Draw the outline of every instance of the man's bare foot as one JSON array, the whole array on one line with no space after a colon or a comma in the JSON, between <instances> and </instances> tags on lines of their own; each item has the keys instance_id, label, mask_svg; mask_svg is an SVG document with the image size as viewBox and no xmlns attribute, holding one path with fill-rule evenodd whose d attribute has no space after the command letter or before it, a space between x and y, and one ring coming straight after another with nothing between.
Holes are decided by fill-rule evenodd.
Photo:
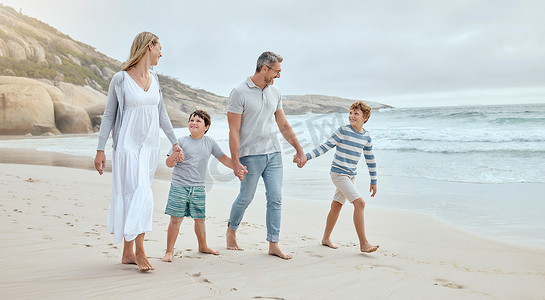
<instances>
[{"instance_id":1,"label":"man's bare foot","mask_svg":"<svg viewBox=\"0 0 545 300\"><path fill-rule=\"evenodd\" d=\"M236 231L234 231L228 228L227 231L226 235L227 249L230 250L244 250L238 246L236 238Z\"/></svg>"},{"instance_id":2,"label":"man's bare foot","mask_svg":"<svg viewBox=\"0 0 545 300\"><path fill-rule=\"evenodd\" d=\"M220 254L219 251L217 251L207 246L206 247L200 248L199 247L199 252L204 253L216 255L219 255Z\"/></svg>"},{"instance_id":3,"label":"man's bare foot","mask_svg":"<svg viewBox=\"0 0 545 300\"><path fill-rule=\"evenodd\" d=\"M331 248L336 249L338 248L338 246L332 243L331 240L327 239L323 239L322 241L322 245L327 246Z\"/></svg>"},{"instance_id":4,"label":"man's bare foot","mask_svg":"<svg viewBox=\"0 0 545 300\"><path fill-rule=\"evenodd\" d=\"M134 253L129 253L131 254L127 254L123 255L122 260L122 264L136 264L136 257Z\"/></svg>"},{"instance_id":5,"label":"man's bare foot","mask_svg":"<svg viewBox=\"0 0 545 300\"><path fill-rule=\"evenodd\" d=\"M143 253L136 254L136 264L137 264L140 271L145 272L152 270L154 270L154 268L149 261L145 254L146 253L141 252Z\"/></svg>"},{"instance_id":6,"label":"man's bare foot","mask_svg":"<svg viewBox=\"0 0 545 300\"><path fill-rule=\"evenodd\" d=\"M367 253L371 253L376 251L379 247L379 245L372 245L368 243L360 245L360 248L361 252Z\"/></svg>"},{"instance_id":7,"label":"man's bare foot","mask_svg":"<svg viewBox=\"0 0 545 300\"><path fill-rule=\"evenodd\" d=\"M293 256L289 254L285 254L279 247L278 243L276 242L269 242L269 255L272 255L280 257L280 258L288 260L293 258Z\"/></svg>"},{"instance_id":8,"label":"man's bare foot","mask_svg":"<svg viewBox=\"0 0 545 300\"><path fill-rule=\"evenodd\" d=\"M163 262L172 262L173 260L173 252L166 252L163 258L162 259Z\"/></svg>"}]
</instances>

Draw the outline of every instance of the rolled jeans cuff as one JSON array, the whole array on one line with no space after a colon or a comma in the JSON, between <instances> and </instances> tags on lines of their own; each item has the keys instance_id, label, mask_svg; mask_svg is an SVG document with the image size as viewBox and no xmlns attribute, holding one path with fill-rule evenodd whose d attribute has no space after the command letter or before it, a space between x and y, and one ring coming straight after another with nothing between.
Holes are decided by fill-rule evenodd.
<instances>
[{"instance_id":1,"label":"rolled jeans cuff","mask_svg":"<svg viewBox=\"0 0 545 300\"><path fill-rule=\"evenodd\" d=\"M230 223L228 223L228 228L233 231L236 231L238 229L239 225L235 226Z\"/></svg>"},{"instance_id":2,"label":"rolled jeans cuff","mask_svg":"<svg viewBox=\"0 0 545 300\"><path fill-rule=\"evenodd\" d=\"M277 234L267 234L267 238L266 240L270 242L279 242L279 235Z\"/></svg>"}]
</instances>

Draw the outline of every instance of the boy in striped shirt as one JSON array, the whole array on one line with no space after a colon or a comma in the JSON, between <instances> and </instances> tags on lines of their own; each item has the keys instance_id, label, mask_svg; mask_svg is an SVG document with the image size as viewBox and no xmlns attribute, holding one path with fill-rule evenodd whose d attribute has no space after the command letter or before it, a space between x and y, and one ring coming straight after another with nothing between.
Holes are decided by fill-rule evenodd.
<instances>
[{"instance_id":1,"label":"boy in striped shirt","mask_svg":"<svg viewBox=\"0 0 545 300\"><path fill-rule=\"evenodd\" d=\"M336 190L326 222L326 225L322 241L323 246L324 245L334 249L339 248L331 242L330 236L335 225L343 205L347 198L354 206L354 213L353 218L355 227L360 243L360 252L369 253L376 251L380 245L373 245L368 242L366 237L364 223L364 211L365 203L362 197L355 187L354 182L356 174L357 164L363 154L366 163L368 167L371 181L370 186L371 198L377 193L377 180L375 159L372 150L372 141L368 132L363 127L369 118L371 113L370 107L362 101L357 101L350 106L349 124L338 128L328 140L310 152L305 154L308 161L323 154L334 147L336 147L336 152L331 167L330 173L332 181L336 187Z\"/></svg>"}]
</instances>

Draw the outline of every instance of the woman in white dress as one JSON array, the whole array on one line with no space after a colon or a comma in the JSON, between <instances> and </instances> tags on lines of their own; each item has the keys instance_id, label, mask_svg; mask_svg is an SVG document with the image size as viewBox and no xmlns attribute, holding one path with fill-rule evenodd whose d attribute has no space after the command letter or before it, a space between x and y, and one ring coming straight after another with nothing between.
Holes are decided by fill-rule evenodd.
<instances>
[{"instance_id":1,"label":"woman in white dress","mask_svg":"<svg viewBox=\"0 0 545 300\"><path fill-rule=\"evenodd\" d=\"M156 66L161 55L161 45L157 36L148 32L142 32L135 37L131 48L130 57L120 72L115 74L110 83L107 102L100 130L97 151L94 163L98 172L102 175L106 160L104 149L108 136L112 132L113 143L112 166L112 191L108 221L109 229L114 235L115 242L124 242L122 264L137 264L140 271L154 270L146 256L143 243L145 233L152 230L153 200L151 185L157 167L160 150L159 127L163 130L173 145L173 151L181 151L165 108L157 75L149 70L151 66Z\"/></svg>"}]
</instances>

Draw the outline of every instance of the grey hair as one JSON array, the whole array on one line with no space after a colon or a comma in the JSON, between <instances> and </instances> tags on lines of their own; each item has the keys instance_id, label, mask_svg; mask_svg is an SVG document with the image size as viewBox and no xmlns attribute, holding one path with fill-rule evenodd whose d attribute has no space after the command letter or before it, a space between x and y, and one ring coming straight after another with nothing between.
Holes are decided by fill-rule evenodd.
<instances>
[{"instance_id":1,"label":"grey hair","mask_svg":"<svg viewBox=\"0 0 545 300\"><path fill-rule=\"evenodd\" d=\"M283 57L271 51L267 51L262 53L259 57L257 61L256 72L260 72L263 66L269 66L272 64L276 63L280 63L283 61Z\"/></svg>"}]
</instances>

